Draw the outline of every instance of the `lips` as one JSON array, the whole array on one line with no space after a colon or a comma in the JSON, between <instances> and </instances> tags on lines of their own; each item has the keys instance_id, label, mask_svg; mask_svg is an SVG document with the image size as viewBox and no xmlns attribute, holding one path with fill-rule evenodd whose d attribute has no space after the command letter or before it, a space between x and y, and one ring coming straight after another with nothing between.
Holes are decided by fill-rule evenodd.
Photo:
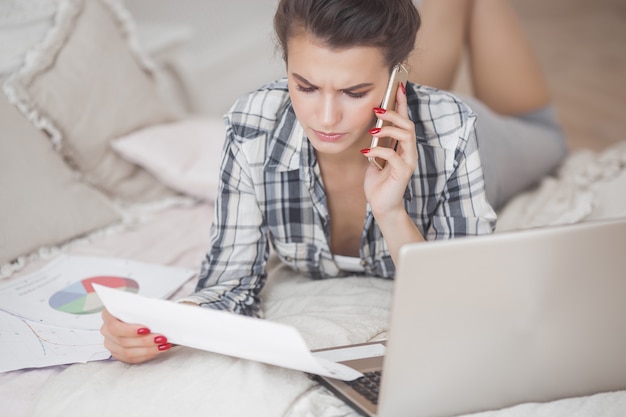
<instances>
[{"instance_id":1,"label":"lips","mask_svg":"<svg viewBox=\"0 0 626 417\"><path fill-rule=\"evenodd\" d=\"M335 142L342 138L345 134L343 133L337 133L329 132L331 133L322 132L315 130L314 131L315 133L319 139L325 142Z\"/></svg>"}]
</instances>

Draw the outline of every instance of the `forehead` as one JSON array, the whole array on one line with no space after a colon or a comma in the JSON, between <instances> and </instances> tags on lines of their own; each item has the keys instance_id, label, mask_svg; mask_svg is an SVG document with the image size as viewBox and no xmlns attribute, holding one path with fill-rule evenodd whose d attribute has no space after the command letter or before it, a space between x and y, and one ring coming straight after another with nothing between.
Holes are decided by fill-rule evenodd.
<instances>
[{"instance_id":1,"label":"forehead","mask_svg":"<svg viewBox=\"0 0 626 417\"><path fill-rule=\"evenodd\" d=\"M379 76L381 72L387 74L389 70L385 62L383 52L378 48L370 46L357 46L342 48L332 48L325 45L318 39L305 32L301 32L288 40L287 68L289 73L296 72L300 74L305 73L314 76L327 73L342 74L346 77L370 78Z\"/></svg>"}]
</instances>

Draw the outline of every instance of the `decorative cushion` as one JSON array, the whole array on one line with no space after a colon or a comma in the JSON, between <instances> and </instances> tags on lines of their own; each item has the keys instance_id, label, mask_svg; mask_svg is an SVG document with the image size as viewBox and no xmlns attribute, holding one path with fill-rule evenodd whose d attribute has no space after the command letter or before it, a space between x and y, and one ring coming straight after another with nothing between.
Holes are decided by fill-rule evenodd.
<instances>
[{"instance_id":1,"label":"decorative cushion","mask_svg":"<svg viewBox=\"0 0 626 417\"><path fill-rule=\"evenodd\" d=\"M121 220L116 212L101 193L80 181L61 159L60 155L53 150L50 142L43 132L35 128L15 107L10 104L4 95L0 93L0 119L2 123L0 136L0 265L32 252L43 246L53 246Z\"/></svg>"},{"instance_id":2,"label":"decorative cushion","mask_svg":"<svg viewBox=\"0 0 626 417\"><path fill-rule=\"evenodd\" d=\"M129 201L146 201L174 194L143 169L122 159L108 146L111 139L150 125L174 120L176 116L160 96L155 78L155 66L141 54L135 43L131 18L118 2L110 0L62 0L59 4L54 27L41 45L27 55L25 65L8 79L4 87L9 97L32 122L50 135L54 145L69 163L84 175L84 179L113 197Z\"/></svg>"},{"instance_id":3,"label":"decorative cushion","mask_svg":"<svg viewBox=\"0 0 626 417\"><path fill-rule=\"evenodd\" d=\"M223 121L218 119L195 118L177 122L149 127L117 139L112 142L112 146L122 157L143 167L153 174L165 184L182 193L207 201L214 201L217 194L222 149L226 133Z\"/></svg>"}]
</instances>

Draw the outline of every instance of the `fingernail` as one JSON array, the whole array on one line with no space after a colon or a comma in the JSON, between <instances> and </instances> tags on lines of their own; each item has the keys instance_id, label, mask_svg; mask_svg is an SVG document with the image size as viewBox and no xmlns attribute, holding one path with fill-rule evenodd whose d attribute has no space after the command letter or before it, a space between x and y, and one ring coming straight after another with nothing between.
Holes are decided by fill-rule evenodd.
<instances>
[{"instance_id":1,"label":"fingernail","mask_svg":"<svg viewBox=\"0 0 626 417\"><path fill-rule=\"evenodd\" d=\"M161 345L167 343L167 338L163 336L156 336L154 339L154 343L157 344Z\"/></svg>"},{"instance_id":2,"label":"fingernail","mask_svg":"<svg viewBox=\"0 0 626 417\"><path fill-rule=\"evenodd\" d=\"M368 154L370 152L370 148L363 148L365 149L361 149L360 152L363 154Z\"/></svg>"},{"instance_id":3,"label":"fingernail","mask_svg":"<svg viewBox=\"0 0 626 417\"><path fill-rule=\"evenodd\" d=\"M381 129L382 128L378 128L377 127L370 129L368 132L373 135L380 133Z\"/></svg>"},{"instance_id":4,"label":"fingernail","mask_svg":"<svg viewBox=\"0 0 626 417\"><path fill-rule=\"evenodd\" d=\"M376 114L382 114L386 113L386 110L382 108L378 107L376 107L373 109Z\"/></svg>"},{"instance_id":5,"label":"fingernail","mask_svg":"<svg viewBox=\"0 0 626 417\"><path fill-rule=\"evenodd\" d=\"M406 94L406 88L404 84L405 83L400 83L399 86L400 84L401 91L402 91L405 96Z\"/></svg>"},{"instance_id":6,"label":"fingernail","mask_svg":"<svg viewBox=\"0 0 626 417\"><path fill-rule=\"evenodd\" d=\"M150 333L150 330L147 328L141 328L137 329L137 334L140 335L146 335Z\"/></svg>"},{"instance_id":7,"label":"fingernail","mask_svg":"<svg viewBox=\"0 0 626 417\"><path fill-rule=\"evenodd\" d=\"M173 346L169 343L165 343L158 346L158 350L160 351L164 351L169 349Z\"/></svg>"}]
</instances>

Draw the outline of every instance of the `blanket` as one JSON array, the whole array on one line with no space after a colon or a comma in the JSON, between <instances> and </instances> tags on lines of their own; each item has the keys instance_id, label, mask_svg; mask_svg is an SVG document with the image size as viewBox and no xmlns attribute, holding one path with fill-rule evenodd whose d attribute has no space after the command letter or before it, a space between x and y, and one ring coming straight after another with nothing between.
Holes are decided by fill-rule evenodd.
<instances>
[{"instance_id":1,"label":"blanket","mask_svg":"<svg viewBox=\"0 0 626 417\"><path fill-rule=\"evenodd\" d=\"M51 375L35 396L32 415L49 417L82 415L103 416L200 416L213 415L217 416L356 417L356 413L303 373L183 347L177 347L152 362L139 365L129 365L112 360L71 365L56 375ZM270 278L262 293L262 307L267 319L291 325L298 329L311 349L382 339L386 334L393 281L369 277L353 277L315 281L294 273L272 258L268 269ZM547 178L536 187L516 197L499 214L498 232L560 224L566 224L601 218L626 216L626 141L600 153L581 151L573 153L554 176ZM547 416L554 417L590 416L615 417L623 415L626 408L626 391L565 399L546 403L528 403L500 410L474 414L481 417ZM202 248L196 247L193 255L172 253L161 259L167 263L178 264L176 257L198 260ZM141 259L152 260L162 255L152 248L152 255ZM192 216L195 221L205 217L205 212ZM162 231L150 231L152 240ZM181 223L186 214L179 214L177 218Z\"/></svg>"},{"instance_id":2,"label":"blanket","mask_svg":"<svg viewBox=\"0 0 626 417\"><path fill-rule=\"evenodd\" d=\"M45 389L35 411L35 416L69 416L80 405L81 415L168 416L176 415L193 416L235 416L252 415L262 417L355 417L360 416L332 394L302 373L178 346L175 351L152 362L140 365L128 365L118 362L95 362L70 367ZM281 266L272 270L273 278L266 291L265 308L267 319L296 326L312 348L340 345L384 338L387 321L392 282L375 278L347 278L315 282L298 276ZM475 414L476 417L502 417L535 416L566 417L583 416L620 417L626 409L626 391L565 399L547 403L529 403L496 411Z\"/></svg>"}]
</instances>

